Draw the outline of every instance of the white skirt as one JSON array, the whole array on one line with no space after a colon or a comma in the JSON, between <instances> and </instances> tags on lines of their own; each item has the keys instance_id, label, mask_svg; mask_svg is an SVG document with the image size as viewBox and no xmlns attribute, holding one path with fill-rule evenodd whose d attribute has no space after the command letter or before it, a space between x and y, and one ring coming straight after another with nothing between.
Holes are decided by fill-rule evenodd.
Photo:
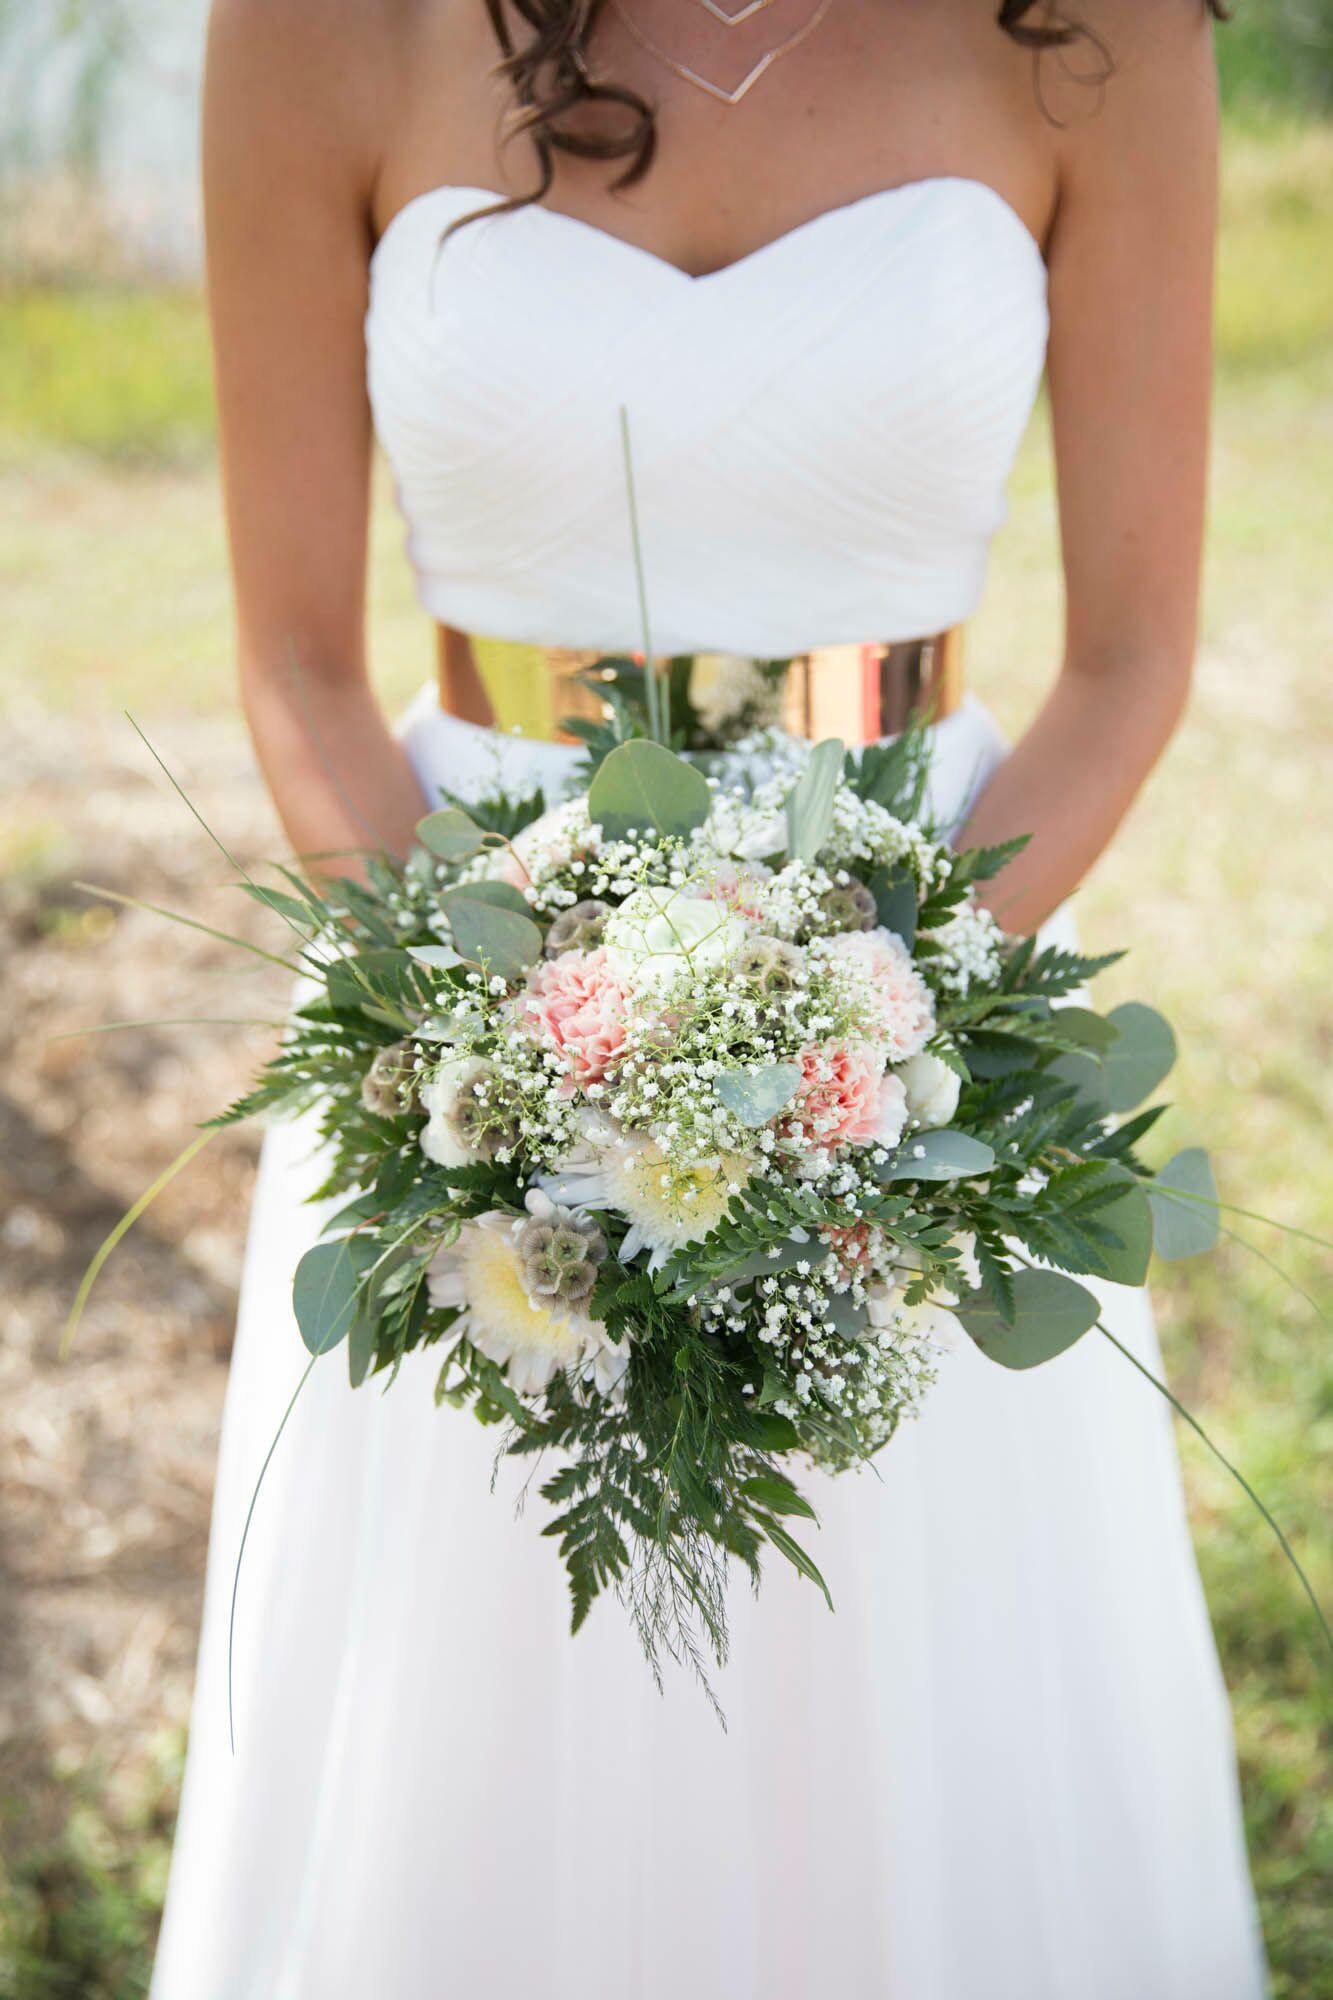
<instances>
[{"instance_id":1,"label":"white skirt","mask_svg":"<svg viewBox=\"0 0 1333 2000\"><path fill-rule=\"evenodd\" d=\"M1094 1335L1035 1374L1013 1376L970 1349L947 1357L923 1413L867 1472L803 1480L822 1522L810 1541L838 1609L776 1560L757 1599L736 1579L731 1663L715 1678L728 1732L683 1671L658 1695L620 1607L607 1599L572 1640L561 1563L511 1464L491 1491L495 1435L431 1399L437 1357L411 1355L392 1391L349 1387L341 1353L314 1369L261 1491L240 1585L235 1644L236 1754L228 1749L226 1677L229 1595L244 1512L261 1463L306 1358L290 1312L291 1271L324 1219L305 1199L317 1173L307 1130L283 1125L265 1139L220 1450L193 1727L152 2000L801 2000L1256 2000L1268 1990L1244 1847L1228 1708L1195 1565L1167 1408L1122 1357ZM404 739L427 795L560 776L571 753L447 719L424 693L403 722ZM972 697L935 731L934 804L954 821L1004 751L996 723ZM1147 1293L1105 1286L1106 1322L1156 1372L1160 1361ZM1049 935L1073 942L1064 910Z\"/></svg>"}]
</instances>

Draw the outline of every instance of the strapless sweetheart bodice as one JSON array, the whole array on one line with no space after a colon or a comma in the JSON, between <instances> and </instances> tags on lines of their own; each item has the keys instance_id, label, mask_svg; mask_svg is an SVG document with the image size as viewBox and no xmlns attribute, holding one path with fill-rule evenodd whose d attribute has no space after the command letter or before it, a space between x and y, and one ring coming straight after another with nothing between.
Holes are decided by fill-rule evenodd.
<instances>
[{"instance_id":1,"label":"strapless sweetheart bodice","mask_svg":"<svg viewBox=\"0 0 1333 2000\"><path fill-rule=\"evenodd\" d=\"M594 226L539 205L467 224L438 249L447 222L495 199L492 190L446 185L417 196L394 216L373 253L366 330L368 380L377 431L392 468L422 602L434 619L470 632L560 646L628 650L641 643L619 414L627 411L654 650L784 656L815 646L934 633L969 616L981 593L990 541L1004 517L1006 481L1040 380L1048 334L1046 270L1037 242L1014 209L985 182L944 176L883 190L822 213L719 271L700 277Z\"/></svg>"}]
</instances>

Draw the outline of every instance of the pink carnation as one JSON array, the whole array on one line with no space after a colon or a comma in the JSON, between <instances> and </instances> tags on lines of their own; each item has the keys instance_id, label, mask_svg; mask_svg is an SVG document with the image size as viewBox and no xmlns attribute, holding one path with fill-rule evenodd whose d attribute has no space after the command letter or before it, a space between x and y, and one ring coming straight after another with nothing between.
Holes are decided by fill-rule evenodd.
<instances>
[{"instance_id":1,"label":"pink carnation","mask_svg":"<svg viewBox=\"0 0 1333 2000\"><path fill-rule=\"evenodd\" d=\"M922 1050L933 1032L935 1023L933 999L904 942L894 933L881 927L870 931L842 933L828 941L831 953L863 971L872 994L875 1016L871 1029L887 1043L888 1061L901 1063Z\"/></svg>"},{"instance_id":2,"label":"pink carnation","mask_svg":"<svg viewBox=\"0 0 1333 2000\"><path fill-rule=\"evenodd\" d=\"M809 1140L823 1149L845 1144L896 1145L906 1123L906 1092L898 1076L884 1074L882 1055L867 1043L835 1042L807 1047L800 1056L803 1079L795 1099L795 1112Z\"/></svg>"},{"instance_id":3,"label":"pink carnation","mask_svg":"<svg viewBox=\"0 0 1333 2000\"><path fill-rule=\"evenodd\" d=\"M574 1085L581 1087L603 1081L624 1055L628 994L611 969L610 955L604 947L591 951L569 951L537 965L528 974L527 990L515 1002L523 1027L535 1037L546 1041L562 1055Z\"/></svg>"}]
</instances>

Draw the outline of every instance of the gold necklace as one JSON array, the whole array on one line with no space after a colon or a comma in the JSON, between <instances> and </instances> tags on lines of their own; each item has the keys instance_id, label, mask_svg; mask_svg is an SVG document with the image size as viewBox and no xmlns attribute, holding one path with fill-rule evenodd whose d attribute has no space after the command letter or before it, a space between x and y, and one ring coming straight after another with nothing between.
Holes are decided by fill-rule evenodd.
<instances>
[{"instance_id":1,"label":"gold necklace","mask_svg":"<svg viewBox=\"0 0 1333 2000\"><path fill-rule=\"evenodd\" d=\"M651 56L685 80L722 103L731 106L739 104L749 91L779 58L793 50L816 29L831 7L833 0L818 0L813 12L799 29L764 54L737 86L729 91L689 66L679 62L654 42L625 11L620 0L611 0L614 10L630 34ZM748 13L760 11L757 4L730 18L729 24L734 25Z\"/></svg>"}]
</instances>

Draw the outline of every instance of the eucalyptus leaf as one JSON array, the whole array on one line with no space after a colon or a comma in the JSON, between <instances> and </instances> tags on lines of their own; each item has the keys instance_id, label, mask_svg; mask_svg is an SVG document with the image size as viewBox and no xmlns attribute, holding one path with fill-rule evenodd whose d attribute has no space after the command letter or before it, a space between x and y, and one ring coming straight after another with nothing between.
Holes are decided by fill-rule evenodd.
<instances>
[{"instance_id":1,"label":"eucalyptus leaf","mask_svg":"<svg viewBox=\"0 0 1333 2000\"><path fill-rule=\"evenodd\" d=\"M1177 1043L1171 1026L1158 1011L1139 1002L1128 1002L1112 1010L1106 1019L1119 1033L1104 1058L1110 1109L1120 1114L1135 1110L1168 1074L1176 1061Z\"/></svg>"},{"instance_id":2,"label":"eucalyptus leaf","mask_svg":"<svg viewBox=\"0 0 1333 2000\"><path fill-rule=\"evenodd\" d=\"M446 807L425 816L417 822L415 830L418 840L437 858L450 862L462 861L478 853L484 844L483 831L467 813L456 807Z\"/></svg>"},{"instance_id":3,"label":"eucalyptus leaf","mask_svg":"<svg viewBox=\"0 0 1333 2000\"><path fill-rule=\"evenodd\" d=\"M1123 1181L1122 1191L1115 1200L1096 1210L1092 1219L1099 1225L1110 1230L1121 1239L1119 1247L1099 1245L1107 1268L1098 1274L1115 1283L1133 1286L1141 1285L1146 1278L1153 1248L1154 1235L1153 1216L1148 1196L1139 1178L1123 1168L1115 1177Z\"/></svg>"},{"instance_id":4,"label":"eucalyptus leaf","mask_svg":"<svg viewBox=\"0 0 1333 2000\"><path fill-rule=\"evenodd\" d=\"M450 900L448 912L455 947L464 960L483 966L487 972L507 980L515 978L542 956L542 933L531 917L461 893Z\"/></svg>"},{"instance_id":5,"label":"eucalyptus leaf","mask_svg":"<svg viewBox=\"0 0 1333 2000\"><path fill-rule=\"evenodd\" d=\"M591 819L609 839L626 839L632 830L684 838L707 820L711 806L711 792L701 772L656 742L640 738L619 745L603 760L589 789L588 808Z\"/></svg>"},{"instance_id":6,"label":"eucalyptus leaf","mask_svg":"<svg viewBox=\"0 0 1333 2000\"><path fill-rule=\"evenodd\" d=\"M882 1165L874 1169L876 1177L882 1184L900 1180L945 1181L982 1175L994 1168L996 1156L991 1146L967 1133L951 1128L939 1128L915 1133Z\"/></svg>"},{"instance_id":7,"label":"eucalyptus leaf","mask_svg":"<svg viewBox=\"0 0 1333 2000\"><path fill-rule=\"evenodd\" d=\"M369 1237L354 1235L330 1242L320 1242L304 1254L296 1268L293 1284L293 1308L304 1344L312 1355L321 1355L334 1349L348 1334L357 1312L357 1284L378 1256L375 1244Z\"/></svg>"},{"instance_id":8,"label":"eucalyptus leaf","mask_svg":"<svg viewBox=\"0 0 1333 2000\"><path fill-rule=\"evenodd\" d=\"M1095 1055L1080 1053L1061 1053L1049 1066L1047 1074L1058 1078L1075 1089L1081 1099L1086 1100L1100 1116L1108 1115L1111 1110L1109 1079L1103 1062Z\"/></svg>"},{"instance_id":9,"label":"eucalyptus leaf","mask_svg":"<svg viewBox=\"0 0 1333 2000\"><path fill-rule=\"evenodd\" d=\"M447 913L453 900L462 897L512 911L531 920L531 908L521 891L511 883L498 880L479 880L458 885L443 892L440 900Z\"/></svg>"},{"instance_id":10,"label":"eucalyptus leaf","mask_svg":"<svg viewBox=\"0 0 1333 2000\"><path fill-rule=\"evenodd\" d=\"M879 868L867 880L867 886L875 899L877 918L880 925L899 936L909 948L915 943L919 904L916 882L910 870L899 864L890 869Z\"/></svg>"},{"instance_id":11,"label":"eucalyptus leaf","mask_svg":"<svg viewBox=\"0 0 1333 2000\"><path fill-rule=\"evenodd\" d=\"M787 851L794 860L813 862L832 831L834 800L844 764L845 750L842 741L831 737L814 746L804 769L786 801Z\"/></svg>"},{"instance_id":12,"label":"eucalyptus leaf","mask_svg":"<svg viewBox=\"0 0 1333 2000\"><path fill-rule=\"evenodd\" d=\"M1111 1020L1089 1009L1071 1005L1061 1005L1052 1010L1051 1025L1056 1032L1097 1056L1103 1056L1120 1040L1120 1032Z\"/></svg>"},{"instance_id":13,"label":"eucalyptus leaf","mask_svg":"<svg viewBox=\"0 0 1333 2000\"><path fill-rule=\"evenodd\" d=\"M823 1314L824 1323L842 1337L850 1339L860 1337L868 1323L869 1307L867 1303L856 1303L849 1294L833 1294L827 1299Z\"/></svg>"},{"instance_id":14,"label":"eucalyptus leaf","mask_svg":"<svg viewBox=\"0 0 1333 2000\"><path fill-rule=\"evenodd\" d=\"M746 1128L757 1128L765 1125L789 1102L801 1080L802 1072L799 1066L789 1063L775 1063L725 1071L714 1083L715 1095Z\"/></svg>"},{"instance_id":15,"label":"eucalyptus leaf","mask_svg":"<svg viewBox=\"0 0 1333 2000\"><path fill-rule=\"evenodd\" d=\"M1207 1252L1215 1246L1220 1232L1217 1188L1209 1158L1201 1148L1187 1148L1175 1155L1149 1183L1148 1196L1152 1213L1155 1251L1166 1261L1177 1261Z\"/></svg>"},{"instance_id":16,"label":"eucalyptus leaf","mask_svg":"<svg viewBox=\"0 0 1333 2000\"><path fill-rule=\"evenodd\" d=\"M459 953L452 946L438 945L434 946L406 946L408 955L416 963L432 971L441 971L451 969L462 962Z\"/></svg>"},{"instance_id":17,"label":"eucalyptus leaf","mask_svg":"<svg viewBox=\"0 0 1333 2000\"><path fill-rule=\"evenodd\" d=\"M1061 1273L1042 1269L1024 1269L1013 1273L1014 1317L1011 1325L983 1290L968 1294L955 1310L958 1319L978 1347L991 1360L1012 1370L1024 1370L1046 1363L1075 1344L1097 1321L1101 1307L1089 1289Z\"/></svg>"}]
</instances>

